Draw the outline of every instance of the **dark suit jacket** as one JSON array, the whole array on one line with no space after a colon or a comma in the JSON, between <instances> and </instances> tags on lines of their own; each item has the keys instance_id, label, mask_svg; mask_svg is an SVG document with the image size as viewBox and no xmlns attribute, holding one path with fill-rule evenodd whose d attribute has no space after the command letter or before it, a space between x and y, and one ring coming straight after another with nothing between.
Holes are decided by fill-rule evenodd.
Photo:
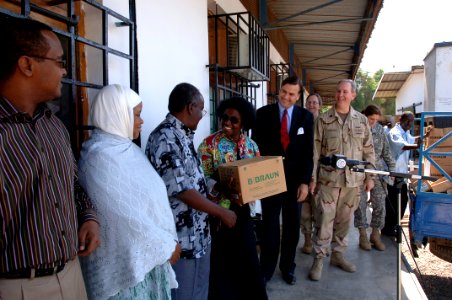
<instances>
[{"instance_id":1,"label":"dark suit jacket","mask_svg":"<svg viewBox=\"0 0 452 300\"><path fill-rule=\"evenodd\" d=\"M252 131L252 138L258 145L261 155L266 156L284 156L284 167L287 185L288 190L295 189L302 183L309 184L312 175L313 165L313 115L305 109L295 104L293 110L289 135L290 142L285 152L281 144L280 133L281 124L279 114L279 107L277 103L265 106L257 110L257 118L256 125ZM301 127L304 134L298 134Z\"/></svg>"}]
</instances>

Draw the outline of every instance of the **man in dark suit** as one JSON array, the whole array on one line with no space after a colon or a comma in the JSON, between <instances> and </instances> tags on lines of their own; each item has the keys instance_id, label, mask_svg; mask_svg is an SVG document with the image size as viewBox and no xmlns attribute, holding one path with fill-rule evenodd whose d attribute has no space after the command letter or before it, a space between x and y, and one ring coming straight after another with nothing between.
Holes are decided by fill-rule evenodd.
<instances>
[{"instance_id":1,"label":"man in dark suit","mask_svg":"<svg viewBox=\"0 0 452 300\"><path fill-rule=\"evenodd\" d=\"M262 203L263 217L263 226L260 261L263 273L267 281L271 279L277 264L280 247L280 214L282 208L282 223L281 254L279 266L284 280L289 284L295 284L296 280L294 273L295 265L294 260L299 239L300 221L300 214L299 201L304 201L308 194L308 186L311 179L313 166L313 117L311 113L295 104L300 97L302 90L302 84L296 76L283 80L279 93L279 100L277 104L268 105L261 108L257 111L257 120L256 125L252 132L252 138L258 145L262 156L284 156L284 165L287 187L287 192L263 199Z\"/></svg>"}]
</instances>

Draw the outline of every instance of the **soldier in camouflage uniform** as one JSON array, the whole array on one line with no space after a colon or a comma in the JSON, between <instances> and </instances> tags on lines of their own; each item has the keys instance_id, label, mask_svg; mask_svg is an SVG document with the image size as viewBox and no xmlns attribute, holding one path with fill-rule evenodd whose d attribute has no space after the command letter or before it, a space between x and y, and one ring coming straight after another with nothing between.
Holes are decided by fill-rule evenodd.
<instances>
[{"instance_id":1,"label":"soldier in camouflage uniform","mask_svg":"<svg viewBox=\"0 0 452 300\"><path fill-rule=\"evenodd\" d=\"M359 187L364 185L367 192L374 187L372 176L368 174L353 172L348 168L342 169L336 169L331 166L318 163L321 157L329 157L336 154L345 155L348 159L365 160L373 164L375 160L372 136L366 117L353 109L350 104L356 96L356 86L354 81L346 79L339 82L336 89L336 102L334 107L317 118L314 129L314 170L310 187L310 192L318 191L315 197L314 213L315 217L315 233L313 237L315 258L309 274L311 280L320 280L323 266L323 259L327 254L331 243L332 252L330 264L337 266L348 272L355 272L356 268L352 263L344 259L343 254L347 246L346 238L349 230L351 218L359 203Z\"/></svg>"},{"instance_id":2,"label":"soldier in camouflage uniform","mask_svg":"<svg viewBox=\"0 0 452 300\"><path fill-rule=\"evenodd\" d=\"M385 251L385 246L382 242L380 236L380 231L384 226L386 210L385 207L385 201L387 194L387 183L392 184L391 179L387 176L380 176L375 181L375 185L370 194L370 202L372 206L372 217L370 225L372 232L370 236L370 243L367 237L366 229L369 225L366 216L368 193L361 188L361 197L359 207L355 212L354 225L360 232L359 245L361 249L369 251L372 245L378 250ZM388 142L383 127L377 122L381 116L381 110L376 106L371 104L364 109L364 114L368 119L372 134L373 139L376 163L376 170L394 171L395 167L395 162L390 150Z\"/></svg>"}]
</instances>

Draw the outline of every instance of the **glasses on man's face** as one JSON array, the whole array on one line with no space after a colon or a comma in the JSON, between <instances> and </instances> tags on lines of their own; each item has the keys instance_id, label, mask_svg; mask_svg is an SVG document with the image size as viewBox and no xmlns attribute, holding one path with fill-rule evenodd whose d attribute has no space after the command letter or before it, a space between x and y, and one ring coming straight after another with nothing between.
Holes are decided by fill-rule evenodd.
<instances>
[{"instance_id":1,"label":"glasses on man's face","mask_svg":"<svg viewBox=\"0 0 452 300\"><path fill-rule=\"evenodd\" d=\"M67 63L65 59L58 59L52 58L41 56L30 56L28 57L40 59L49 60L53 61L59 64L60 68L62 68L66 69L67 65Z\"/></svg>"},{"instance_id":2,"label":"glasses on man's face","mask_svg":"<svg viewBox=\"0 0 452 300\"><path fill-rule=\"evenodd\" d=\"M207 113L207 112L204 108L202 111L202 117L204 117Z\"/></svg>"},{"instance_id":3,"label":"glasses on man's face","mask_svg":"<svg viewBox=\"0 0 452 300\"><path fill-rule=\"evenodd\" d=\"M237 124L241 121L237 118L238 117L232 116L231 117L226 114L222 114L224 115L220 118L225 122L230 121L232 125L233 124Z\"/></svg>"}]
</instances>

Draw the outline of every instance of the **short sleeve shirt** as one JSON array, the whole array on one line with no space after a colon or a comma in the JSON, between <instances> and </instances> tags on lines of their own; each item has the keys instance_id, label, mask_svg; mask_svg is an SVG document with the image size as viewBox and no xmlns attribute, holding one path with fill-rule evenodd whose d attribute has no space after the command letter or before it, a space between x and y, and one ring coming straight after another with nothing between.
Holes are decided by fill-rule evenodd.
<instances>
[{"instance_id":1,"label":"short sleeve shirt","mask_svg":"<svg viewBox=\"0 0 452 300\"><path fill-rule=\"evenodd\" d=\"M412 144L415 143L415 138L410 135L409 131L405 131L400 125L401 124L396 124L389 132L388 139L391 151L394 157L396 162L395 171L404 173L408 172L408 167L410 151L408 150L403 150L403 147L408 144Z\"/></svg>"},{"instance_id":2,"label":"short sleeve shirt","mask_svg":"<svg viewBox=\"0 0 452 300\"><path fill-rule=\"evenodd\" d=\"M192 189L197 191L206 196L207 189L203 172L193 144L193 140L194 132L188 128L173 115L168 114L165 119L150 135L147 144L145 153L153 166L165 182L171 207L175 221L178 238L182 248L181 258L199 258L204 255L211 240L208 222L208 214L197 210L189 206L179 199L177 197L179 193Z\"/></svg>"}]
</instances>

